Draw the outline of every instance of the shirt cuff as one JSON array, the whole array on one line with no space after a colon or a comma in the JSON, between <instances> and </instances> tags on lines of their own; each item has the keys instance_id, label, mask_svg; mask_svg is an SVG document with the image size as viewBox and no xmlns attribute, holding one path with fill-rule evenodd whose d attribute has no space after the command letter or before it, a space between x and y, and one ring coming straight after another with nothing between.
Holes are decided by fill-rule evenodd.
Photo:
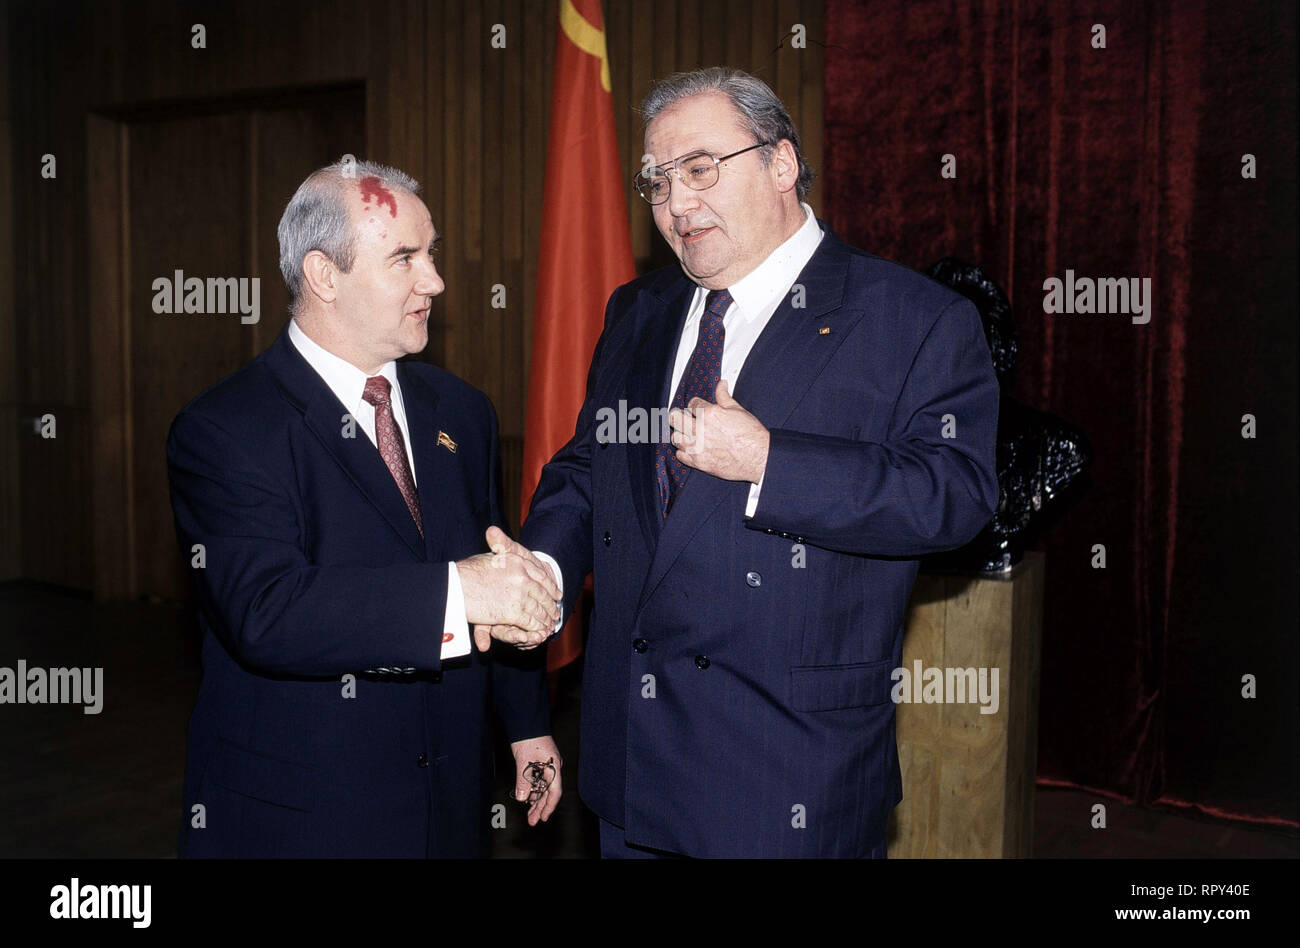
<instances>
[{"instance_id":1,"label":"shirt cuff","mask_svg":"<svg viewBox=\"0 0 1300 948\"><path fill-rule=\"evenodd\" d=\"M557 634L563 626L565 619L563 612L564 585L563 578L559 565L553 558L546 553L534 550L533 555L549 565L554 574L556 584L560 591L561 597L557 602L561 609L561 615L551 635Z\"/></svg>"},{"instance_id":2,"label":"shirt cuff","mask_svg":"<svg viewBox=\"0 0 1300 948\"><path fill-rule=\"evenodd\" d=\"M470 637L462 586L455 561L447 563L449 567L446 606L444 612L444 625L442 633L441 660L467 655L470 650Z\"/></svg>"},{"instance_id":3,"label":"shirt cuff","mask_svg":"<svg viewBox=\"0 0 1300 948\"><path fill-rule=\"evenodd\" d=\"M756 510L759 500L764 473L757 484L751 484L745 511L745 518L752 518Z\"/></svg>"}]
</instances>

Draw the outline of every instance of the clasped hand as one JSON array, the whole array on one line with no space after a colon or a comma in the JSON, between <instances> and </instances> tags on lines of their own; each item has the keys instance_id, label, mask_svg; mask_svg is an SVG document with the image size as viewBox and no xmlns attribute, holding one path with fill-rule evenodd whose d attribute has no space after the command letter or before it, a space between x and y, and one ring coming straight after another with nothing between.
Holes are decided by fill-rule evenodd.
<instances>
[{"instance_id":1,"label":"clasped hand","mask_svg":"<svg viewBox=\"0 0 1300 948\"><path fill-rule=\"evenodd\" d=\"M699 397L693 398L684 409L672 409L669 414L670 438L678 459L683 464L725 480L760 482L765 471L770 444L770 434L765 426L731 396L727 381L720 380L715 390L715 402L711 403Z\"/></svg>"},{"instance_id":2,"label":"clasped hand","mask_svg":"<svg viewBox=\"0 0 1300 948\"><path fill-rule=\"evenodd\" d=\"M475 644L480 651L487 651L493 638L525 649L536 647L550 636L561 614L557 602L561 595L551 568L497 527L491 525L484 536L492 552L473 556L456 563L463 590L467 619L472 625Z\"/></svg>"}]
</instances>

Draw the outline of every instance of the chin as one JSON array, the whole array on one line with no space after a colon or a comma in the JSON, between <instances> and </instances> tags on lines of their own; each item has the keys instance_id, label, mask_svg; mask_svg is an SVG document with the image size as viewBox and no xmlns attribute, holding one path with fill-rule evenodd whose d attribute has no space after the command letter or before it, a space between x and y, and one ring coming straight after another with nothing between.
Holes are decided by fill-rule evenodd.
<instances>
[{"instance_id":1,"label":"chin","mask_svg":"<svg viewBox=\"0 0 1300 948\"><path fill-rule=\"evenodd\" d=\"M427 347L428 341L428 335L427 330L423 329L417 334L409 334L403 339L402 350L402 355L414 355L420 353Z\"/></svg>"},{"instance_id":2,"label":"chin","mask_svg":"<svg viewBox=\"0 0 1300 948\"><path fill-rule=\"evenodd\" d=\"M686 266L686 270L691 277L698 282L712 279L716 277L724 271L725 267L712 262L707 264L695 262Z\"/></svg>"}]
</instances>

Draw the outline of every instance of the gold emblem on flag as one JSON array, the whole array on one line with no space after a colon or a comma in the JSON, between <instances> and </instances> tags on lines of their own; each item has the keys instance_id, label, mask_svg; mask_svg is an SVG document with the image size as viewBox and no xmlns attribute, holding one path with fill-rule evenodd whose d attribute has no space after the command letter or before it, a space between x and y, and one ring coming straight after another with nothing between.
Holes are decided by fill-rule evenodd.
<instances>
[{"instance_id":1,"label":"gold emblem on flag","mask_svg":"<svg viewBox=\"0 0 1300 948\"><path fill-rule=\"evenodd\" d=\"M440 430L438 433L438 445L447 449L454 454L457 449L457 444L445 432Z\"/></svg>"}]
</instances>

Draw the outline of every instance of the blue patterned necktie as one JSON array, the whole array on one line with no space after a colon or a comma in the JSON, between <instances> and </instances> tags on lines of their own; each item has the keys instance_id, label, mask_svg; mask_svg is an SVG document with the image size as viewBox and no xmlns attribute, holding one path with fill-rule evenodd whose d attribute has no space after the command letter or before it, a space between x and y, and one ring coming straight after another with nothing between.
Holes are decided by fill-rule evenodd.
<instances>
[{"instance_id":1,"label":"blue patterned necktie","mask_svg":"<svg viewBox=\"0 0 1300 948\"><path fill-rule=\"evenodd\" d=\"M696 344L684 371L671 404L671 408L683 409L695 396L714 403L716 389L719 382L725 335L723 318L733 300L727 289L709 291L707 295ZM659 443L656 453L656 473L661 503L661 513L666 518L676 496L687 480L690 470L677 459L674 447L669 441Z\"/></svg>"}]
</instances>

